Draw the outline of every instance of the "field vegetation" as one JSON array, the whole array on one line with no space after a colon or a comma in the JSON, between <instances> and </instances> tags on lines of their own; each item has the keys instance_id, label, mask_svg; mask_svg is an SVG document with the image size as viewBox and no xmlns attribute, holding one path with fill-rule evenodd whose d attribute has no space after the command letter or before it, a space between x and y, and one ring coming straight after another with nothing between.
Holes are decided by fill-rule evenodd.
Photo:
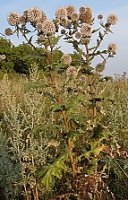
<instances>
[{"instance_id":1,"label":"field vegetation","mask_svg":"<svg viewBox=\"0 0 128 200\"><path fill-rule=\"evenodd\" d=\"M55 19L49 20L44 12L36 8L32 8L25 11L21 16L17 13L10 13L7 19L9 24L14 28L5 28L5 35L10 36L13 34L22 35L26 41L22 44L17 46L13 45L10 40L3 36L0 39L0 149L0 199L3 200L101 200L128 200L128 77L126 73L112 77L102 75L107 65L107 60L112 58L116 55L117 49L116 44L112 43L108 44L106 49L101 50L100 45L107 35L112 33L112 26L116 24L118 20L114 14L108 15L107 19L103 19L103 15L98 15L99 27L96 29L93 28L95 21L91 8L81 6L78 13L73 5L65 8L60 8L56 10ZM72 44L74 52L70 54L66 54L61 51L58 44L61 38L66 42ZM92 61L98 57L102 60L94 66L92 66ZM95 45L91 46L92 36L97 37Z\"/></svg>"}]
</instances>

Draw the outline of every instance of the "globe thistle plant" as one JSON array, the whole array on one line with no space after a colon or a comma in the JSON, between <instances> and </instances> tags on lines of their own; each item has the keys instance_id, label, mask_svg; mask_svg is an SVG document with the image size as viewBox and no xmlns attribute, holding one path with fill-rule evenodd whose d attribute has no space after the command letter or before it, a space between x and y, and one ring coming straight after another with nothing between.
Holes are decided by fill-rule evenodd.
<instances>
[{"instance_id":1,"label":"globe thistle plant","mask_svg":"<svg viewBox=\"0 0 128 200\"><path fill-rule=\"evenodd\" d=\"M62 60L63 64L68 65L70 65L72 61L72 59L71 55L67 54L65 54L62 56Z\"/></svg>"},{"instance_id":2,"label":"globe thistle plant","mask_svg":"<svg viewBox=\"0 0 128 200\"><path fill-rule=\"evenodd\" d=\"M56 32L56 28L54 22L49 20L45 20L42 24L42 30L44 33L44 34L48 35L52 35Z\"/></svg>"},{"instance_id":3,"label":"globe thistle plant","mask_svg":"<svg viewBox=\"0 0 128 200\"><path fill-rule=\"evenodd\" d=\"M13 30L10 28L6 28L5 31L4 31L6 36L10 36L13 35Z\"/></svg>"},{"instance_id":4,"label":"globe thistle plant","mask_svg":"<svg viewBox=\"0 0 128 200\"><path fill-rule=\"evenodd\" d=\"M7 18L8 23L12 26L14 26L18 25L20 16L17 12L13 12L9 14Z\"/></svg>"},{"instance_id":5,"label":"globe thistle plant","mask_svg":"<svg viewBox=\"0 0 128 200\"><path fill-rule=\"evenodd\" d=\"M107 18L107 23L111 25L113 25L117 24L118 20L118 17L116 15L112 14L110 14Z\"/></svg>"},{"instance_id":6,"label":"globe thistle plant","mask_svg":"<svg viewBox=\"0 0 128 200\"><path fill-rule=\"evenodd\" d=\"M113 55L115 55L117 52L117 45L114 43L112 43L108 45L108 52Z\"/></svg>"}]
</instances>

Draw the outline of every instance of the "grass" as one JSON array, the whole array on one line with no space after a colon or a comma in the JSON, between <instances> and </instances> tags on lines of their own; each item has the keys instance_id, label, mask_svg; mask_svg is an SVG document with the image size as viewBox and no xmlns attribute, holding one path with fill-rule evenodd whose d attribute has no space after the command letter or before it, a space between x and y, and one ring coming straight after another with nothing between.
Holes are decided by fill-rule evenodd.
<instances>
[{"instance_id":1,"label":"grass","mask_svg":"<svg viewBox=\"0 0 128 200\"><path fill-rule=\"evenodd\" d=\"M53 118L53 113L50 111L51 103L44 94L44 80L39 78L36 74L28 79L27 77L23 77L16 75L16 77L10 78L5 74L0 81L0 117L1 121L0 136L0 153L1 157L0 168L0 176L1 184L0 189L2 194L1 199L14 199L12 198L21 199L24 195L29 196L28 191L38 185L39 187L39 194L42 196L46 196L44 188L41 183L36 180L36 170L46 163L48 159L52 159L52 157L47 150L48 149L48 145L51 139L51 134L56 134L57 127L53 129L53 127L47 129L47 124L52 122ZM110 100L104 102L105 106L105 117L104 119L109 129L113 139L112 144L112 155L116 155L115 159L109 160L109 178L108 183L114 194L117 200L127 199L128 195L128 160L127 162L128 154L128 80L127 76L114 77L116 78L111 82L105 83L102 87L106 88L105 97ZM28 189L26 183L30 184Z\"/></svg>"}]
</instances>

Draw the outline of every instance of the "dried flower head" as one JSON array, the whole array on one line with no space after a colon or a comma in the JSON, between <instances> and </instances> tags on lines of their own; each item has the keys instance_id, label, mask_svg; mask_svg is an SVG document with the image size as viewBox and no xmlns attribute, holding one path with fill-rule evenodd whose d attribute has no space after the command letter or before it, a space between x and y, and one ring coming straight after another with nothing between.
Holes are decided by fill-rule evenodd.
<instances>
[{"instance_id":1,"label":"dried flower head","mask_svg":"<svg viewBox=\"0 0 128 200\"><path fill-rule=\"evenodd\" d=\"M73 14L72 12L71 19L73 22L74 22L79 20L79 16L75 11Z\"/></svg>"},{"instance_id":2,"label":"dried flower head","mask_svg":"<svg viewBox=\"0 0 128 200\"><path fill-rule=\"evenodd\" d=\"M43 31L43 27L41 22L38 22L36 25L36 30L39 32Z\"/></svg>"},{"instance_id":3,"label":"dried flower head","mask_svg":"<svg viewBox=\"0 0 128 200\"><path fill-rule=\"evenodd\" d=\"M85 83L86 81L86 76L82 74L81 76L80 74L79 80L81 83Z\"/></svg>"},{"instance_id":4,"label":"dried flower head","mask_svg":"<svg viewBox=\"0 0 128 200\"><path fill-rule=\"evenodd\" d=\"M81 37L81 33L80 32L76 32L75 35L76 39L80 39Z\"/></svg>"},{"instance_id":5,"label":"dried flower head","mask_svg":"<svg viewBox=\"0 0 128 200\"><path fill-rule=\"evenodd\" d=\"M63 19L60 21L60 25L64 27L64 28L68 28L71 24L69 20L67 19Z\"/></svg>"},{"instance_id":6,"label":"dried flower head","mask_svg":"<svg viewBox=\"0 0 128 200\"><path fill-rule=\"evenodd\" d=\"M80 14L84 14L86 12L87 8L86 6L82 6L82 8L81 6L79 10Z\"/></svg>"},{"instance_id":7,"label":"dried flower head","mask_svg":"<svg viewBox=\"0 0 128 200\"><path fill-rule=\"evenodd\" d=\"M116 54L117 50L117 45L114 43L112 43L108 45L108 51L114 55Z\"/></svg>"},{"instance_id":8,"label":"dried flower head","mask_svg":"<svg viewBox=\"0 0 128 200\"><path fill-rule=\"evenodd\" d=\"M55 14L56 18L62 20L63 19L67 19L67 9L65 8L60 8L58 9L57 9Z\"/></svg>"},{"instance_id":9,"label":"dried flower head","mask_svg":"<svg viewBox=\"0 0 128 200\"><path fill-rule=\"evenodd\" d=\"M75 67L71 66L67 68L66 73L66 74L68 78L73 77L71 78L76 78L77 74L77 71Z\"/></svg>"},{"instance_id":10,"label":"dried flower head","mask_svg":"<svg viewBox=\"0 0 128 200\"><path fill-rule=\"evenodd\" d=\"M89 24L85 23L83 24L82 25L80 29L80 32L82 37L90 37L92 33L91 25L90 27Z\"/></svg>"},{"instance_id":11,"label":"dried flower head","mask_svg":"<svg viewBox=\"0 0 128 200\"><path fill-rule=\"evenodd\" d=\"M90 40L90 38L86 37L81 37L80 42L81 40L81 44L85 45L89 44Z\"/></svg>"},{"instance_id":12,"label":"dried flower head","mask_svg":"<svg viewBox=\"0 0 128 200\"><path fill-rule=\"evenodd\" d=\"M92 9L90 8L86 8L86 12L85 12L82 14L80 14L80 20L84 23L91 24L93 15L92 14Z\"/></svg>"},{"instance_id":13,"label":"dried flower head","mask_svg":"<svg viewBox=\"0 0 128 200\"><path fill-rule=\"evenodd\" d=\"M0 61L2 61L6 59L6 56L4 55L0 55Z\"/></svg>"},{"instance_id":14,"label":"dried flower head","mask_svg":"<svg viewBox=\"0 0 128 200\"><path fill-rule=\"evenodd\" d=\"M13 12L9 14L7 18L8 23L12 26L16 26L19 22L20 15L18 13L14 12Z\"/></svg>"},{"instance_id":15,"label":"dried flower head","mask_svg":"<svg viewBox=\"0 0 128 200\"><path fill-rule=\"evenodd\" d=\"M39 42L44 42L46 38L45 39L45 35L41 34L40 36L39 34L38 41Z\"/></svg>"},{"instance_id":16,"label":"dried flower head","mask_svg":"<svg viewBox=\"0 0 128 200\"><path fill-rule=\"evenodd\" d=\"M57 18L53 20L56 26L59 26L61 21L61 20Z\"/></svg>"},{"instance_id":17,"label":"dried flower head","mask_svg":"<svg viewBox=\"0 0 128 200\"><path fill-rule=\"evenodd\" d=\"M4 32L5 32L5 35L9 36L13 35L13 32L11 28L6 28Z\"/></svg>"},{"instance_id":18,"label":"dried flower head","mask_svg":"<svg viewBox=\"0 0 128 200\"><path fill-rule=\"evenodd\" d=\"M35 23L41 19L43 15L43 13L40 9L36 8L33 8L29 9L24 12L26 15L28 19L28 21L32 22L30 23Z\"/></svg>"},{"instance_id":19,"label":"dried flower head","mask_svg":"<svg viewBox=\"0 0 128 200\"><path fill-rule=\"evenodd\" d=\"M67 16L69 17L73 16L72 15L76 10L74 6L70 5L66 7L67 12Z\"/></svg>"},{"instance_id":20,"label":"dried flower head","mask_svg":"<svg viewBox=\"0 0 128 200\"><path fill-rule=\"evenodd\" d=\"M100 14L96 17L100 20L102 20L103 19L103 15L101 14Z\"/></svg>"},{"instance_id":21,"label":"dried flower head","mask_svg":"<svg viewBox=\"0 0 128 200\"><path fill-rule=\"evenodd\" d=\"M100 63L96 65L96 72L100 72L99 73L103 72L103 71L105 68L105 63Z\"/></svg>"},{"instance_id":22,"label":"dried flower head","mask_svg":"<svg viewBox=\"0 0 128 200\"><path fill-rule=\"evenodd\" d=\"M56 28L54 22L49 20L45 20L42 24L42 29L45 34L52 35L56 32Z\"/></svg>"},{"instance_id":23,"label":"dried flower head","mask_svg":"<svg viewBox=\"0 0 128 200\"><path fill-rule=\"evenodd\" d=\"M107 23L113 25L115 25L118 21L118 17L116 15L112 14L108 16L107 19Z\"/></svg>"},{"instance_id":24,"label":"dried flower head","mask_svg":"<svg viewBox=\"0 0 128 200\"><path fill-rule=\"evenodd\" d=\"M72 61L72 58L70 54L66 54L62 56L62 60L63 64L68 65L70 65Z\"/></svg>"},{"instance_id":25,"label":"dried flower head","mask_svg":"<svg viewBox=\"0 0 128 200\"><path fill-rule=\"evenodd\" d=\"M65 34L66 32L65 28L64 30L63 28L61 31L61 34Z\"/></svg>"},{"instance_id":26,"label":"dried flower head","mask_svg":"<svg viewBox=\"0 0 128 200\"><path fill-rule=\"evenodd\" d=\"M39 22L37 19L37 24L38 22L43 23L46 19L47 21L47 15L46 17L45 13L42 13L42 18L39 19Z\"/></svg>"},{"instance_id":27,"label":"dried flower head","mask_svg":"<svg viewBox=\"0 0 128 200\"><path fill-rule=\"evenodd\" d=\"M23 25L26 25L27 21L27 19L25 15L22 15L19 19L19 23Z\"/></svg>"}]
</instances>

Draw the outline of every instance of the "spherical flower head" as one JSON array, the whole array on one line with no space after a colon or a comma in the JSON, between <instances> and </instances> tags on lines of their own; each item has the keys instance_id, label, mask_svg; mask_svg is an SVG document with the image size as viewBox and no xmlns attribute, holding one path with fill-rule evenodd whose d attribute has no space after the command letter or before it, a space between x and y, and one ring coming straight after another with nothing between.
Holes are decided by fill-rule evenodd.
<instances>
[{"instance_id":1,"label":"spherical flower head","mask_svg":"<svg viewBox=\"0 0 128 200\"><path fill-rule=\"evenodd\" d=\"M100 63L96 65L96 72L99 72L100 73L104 71L105 67L105 63Z\"/></svg>"},{"instance_id":2,"label":"spherical flower head","mask_svg":"<svg viewBox=\"0 0 128 200\"><path fill-rule=\"evenodd\" d=\"M103 19L103 15L101 14L100 14L96 17L100 20L102 20Z\"/></svg>"},{"instance_id":3,"label":"spherical flower head","mask_svg":"<svg viewBox=\"0 0 128 200\"><path fill-rule=\"evenodd\" d=\"M57 9L55 14L56 18L62 20L63 19L67 19L67 9L65 8L60 8L58 9Z\"/></svg>"},{"instance_id":4,"label":"spherical flower head","mask_svg":"<svg viewBox=\"0 0 128 200\"><path fill-rule=\"evenodd\" d=\"M13 32L11 28L6 28L4 32L5 32L5 35L9 36L13 35Z\"/></svg>"},{"instance_id":5,"label":"spherical flower head","mask_svg":"<svg viewBox=\"0 0 128 200\"><path fill-rule=\"evenodd\" d=\"M44 33L44 34L48 35L52 35L56 32L56 28L54 22L49 20L45 20L42 24L42 29Z\"/></svg>"},{"instance_id":6,"label":"spherical flower head","mask_svg":"<svg viewBox=\"0 0 128 200\"><path fill-rule=\"evenodd\" d=\"M19 23L23 25L26 25L27 21L27 19L25 15L22 15L19 19Z\"/></svg>"},{"instance_id":7,"label":"spherical flower head","mask_svg":"<svg viewBox=\"0 0 128 200\"><path fill-rule=\"evenodd\" d=\"M42 35L39 35L38 40L39 44L41 42L44 42L46 38L45 39L45 35L41 34Z\"/></svg>"},{"instance_id":8,"label":"spherical flower head","mask_svg":"<svg viewBox=\"0 0 128 200\"><path fill-rule=\"evenodd\" d=\"M117 24L118 20L118 17L116 15L112 14L108 16L107 19L107 23L113 25Z\"/></svg>"},{"instance_id":9,"label":"spherical flower head","mask_svg":"<svg viewBox=\"0 0 128 200\"><path fill-rule=\"evenodd\" d=\"M63 64L68 65L70 65L72 61L72 58L70 54L65 54L62 56L62 60Z\"/></svg>"},{"instance_id":10,"label":"spherical flower head","mask_svg":"<svg viewBox=\"0 0 128 200\"><path fill-rule=\"evenodd\" d=\"M108 49L109 53L112 53L110 54L115 55L117 51L117 45L114 43L112 43L108 45Z\"/></svg>"},{"instance_id":11,"label":"spherical flower head","mask_svg":"<svg viewBox=\"0 0 128 200\"><path fill-rule=\"evenodd\" d=\"M53 20L56 26L58 27L60 24L61 20L57 18Z\"/></svg>"},{"instance_id":12,"label":"spherical flower head","mask_svg":"<svg viewBox=\"0 0 128 200\"><path fill-rule=\"evenodd\" d=\"M64 27L65 28L69 28L71 26L71 22L67 19L63 19L60 21L60 25Z\"/></svg>"},{"instance_id":13,"label":"spherical flower head","mask_svg":"<svg viewBox=\"0 0 128 200\"><path fill-rule=\"evenodd\" d=\"M81 37L80 42L81 40L81 44L85 45L89 44L90 40L90 38L88 37Z\"/></svg>"},{"instance_id":14,"label":"spherical flower head","mask_svg":"<svg viewBox=\"0 0 128 200\"><path fill-rule=\"evenodd\" d=\"M86 81L86 76L82 74L81 76L80 74L79 80L81 83L85 83Z\"/></svg>"},{"instance_id":15,"label":"spherical flower head","mask_svg":"<svg viewBox=\"0 0 128 200\"><path fill-rule=\"evenodd\" d=\"M37 24L38 22L43 23L46 19L47 21L47 15L46 17L45 13L42 12L42 19L41 17L38 21L37 19Z\"/></svg>"},{"instance_id":16,"label":"spherical flower head","mask_svg":"<svg viewBox=\"0 0 128 200\"><path fill-rule=\"evenodd\" d=\"M91 24L92 22L93 13L92 15L92 9L87 7L85 12L82 14L80 14L80 20L84 23Z\"/></svg>"},{"instance_id":17,"label":"spherical flower head","mask_svg":"<svg viewBox=\"0 0 128 200\"><path fill-rule=\"evenodd\" d=\"M39 9L37 8L32 8L27 10L23 13L26 13L28 20L29 21L32 23L35 23L41 19L42 17L43 12Z\"/></svg>"},{"instance_id":18,"label":"spherical flower head","mask_svg":"<svg viewBox=\"0 0 128 200\"><path fill-rule=\"evenodd\" d=\"M70 5L66 7L67 12L67 16L70 17L71 17L71 16L76 10L74 6Z\"/></svg>"},{"instance_id":19,"label":"spherical flower head","mask_svg":"<svg viewBox=\"0 0 128 200\"><path fill-rule=\"evenodd\" d=\"M77 74L77 71L75 67L71 66L67 68L66 73L67 77L70 78L76 78Z\"/></svg>"},{"instance_id":20,"label":"spherical flower head","mask_svg":"<svg viewBox=\"0 0 128 200\"><path fill-rule=\"evenodd\" d=\"M66 32L65 28L64 30L63 28L61 31L61 34L65 34Z\"/></svg>"},{"instance_id":21,"label":"spherical flower head","mask_svg":"<svg viewBox=\"0 0 128 200\"><path fill-rule=\"evenodd\" d=\"M36 30L39 32L43 31L43 27L41 22L38 22L36 25Z\"/></svg>"},{"instance_id":22,"label":"spherical flower head","mask_svg":"<svg viewBox=\"0 0 128 200\"><path fill-rule=\"evenodd\" d=\"M0 61L2 61L6 59L6 56L4 55L0 55Z\"/></svg>"},{"instance_id":23,"label":"spherical flower head","mask_svg":"<svg viewBox=\"0 0 128 200\"><path fill-rule=\"evenodd\" d=\"M8 23L12 26L16 26L19 22L20 15L18 13L14 12L13 12L9 14L7 18Z\"/></svg>"},{"instance_id":24,"label":"spherical flower head","mask_svg":"<svg viewBox=\"0 0 128 200\"><path fill-rule=\"evenodd\" d=\"M79 16L75 11L73 14L72 12L71 19L74 23L75 22L79 20Z\"/></svg>"},{"instance_id":25,"label":"spherical flower head","mask_svg":"<svg viewBox=\"0 0 128 200\"><path fill-rule=\"evenodd\" d=\"M81 37L81 33L80 32L76 32L75 35L76 39L80 39Z\"/></svg>"},{"instance_id":26,"label":"spherical flower head","mask_svg":"<svg viewBox=\"0 0 128 200\"><path fill-rule=\"evenodd\" d=\"M86 12L87 8L86 6L81 6L79 10L80 14L84 14Z\"/></svg>"},{"instance_id":27,"label":"spherical flower head","mask_svg":"<svg viewBox=\"0 0 128 200\"><path fill-rule=\"evenodd\" d=\"M82 25L80 29L80 32L82 37L91 37L92 31L91 26L88 25L90 24L85 23L83 24Z\"/></svg>"}]
</instances>

